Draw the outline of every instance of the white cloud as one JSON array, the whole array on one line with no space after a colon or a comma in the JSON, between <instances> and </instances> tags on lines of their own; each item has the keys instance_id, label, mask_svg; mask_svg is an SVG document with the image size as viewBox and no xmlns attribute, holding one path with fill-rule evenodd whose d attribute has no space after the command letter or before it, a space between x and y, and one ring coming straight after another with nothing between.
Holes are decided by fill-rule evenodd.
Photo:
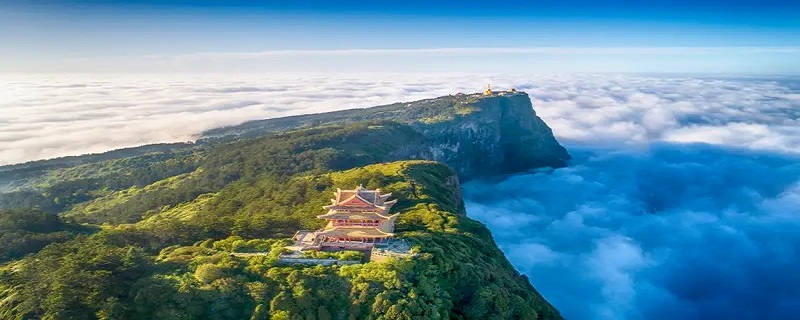
<instances>
[{"instance_id":1,"label":"white cloud","mask_svg":"<svg viewBox=\"0 0 800 320\"><path fill-rule=\"evenodd\" d=\"M693 126L675 129L668 132L663 137L664 141L684 143L699 142L723 145L735 145L754 149L775 150L790 152L800 152L797 148L800 144L800 124L788 126L770 126L763 124L739 123L729 123L721 126Z\"/></svg>"},{"instance_id":2,"label":"white cloud","mask_svg":"<svg viewBox=\"0 0 800 320\"><path fill-rule=\"evenodd\" d=\"M795 152L800 149L800 102L790 88L775 80L674 78L620 76L505 76L444 74L432 75L402 75L360 74L329 76L310 74L256 75L113 76L87 75L10 75L0 78L0 84L6 92L0 97L0 163L10 163L42 158L93 152L148 143L191 140L203 130L255 119L368 106L433 97L461 91L474 93L489 81L499 88L514 86L529 92L538 114L544 118L561 140L570 143L637 145L658 141L711 143L746 148Z\"/></svg>"},{"instance_id":3,"label":"white cloud","mask_svg":"<svg viewBox=\"0 0 800 320\"><path fill-rule=\"evenodd\" d=\"M544 84L533 82L524 89L530 93L538 114L546 119L559 137L569 142L604 144L615 142L621 144L645 144L656 141L712 143L737 147L788 152L798 152L800 145L800 103L791 97L793 90L779 81L740 79L711 79L639 77L609 78L599 76L576 79L558 79Z\"/></svg>"},{"instance_id":4,"label":"white cloud","mask_svg":"<svg viewBox=\"0 0 800 320\"><path fill-rule=\"evenodd\" d=\"M800 260L800 235L797 231L800 224L800 156L730 149L722 146L657 144L646 150L615 152L595 148L571 147L577 159L570 168L556 170L551 174L520 174L497 183L475 181L465 184L468 214L486 223L498 243L515 266L528 275L535 287L569 319L792 319L800 316L800 279L795 272Z\"/></svg>"}]
</instances>

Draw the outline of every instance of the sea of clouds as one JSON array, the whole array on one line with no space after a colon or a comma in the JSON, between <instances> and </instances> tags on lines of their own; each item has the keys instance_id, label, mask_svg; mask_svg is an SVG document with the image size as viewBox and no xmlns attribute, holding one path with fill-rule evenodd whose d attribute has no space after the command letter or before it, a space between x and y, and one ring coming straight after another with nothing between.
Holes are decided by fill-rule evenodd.
<instances>
[{"instance_id":1,"label":"sea of clouds","mask_svg":"<svg viewBox=\"0 0 800 320\"><path fill-rule=\"evenodd\" d=\"M755 151L749 152L705 145L686 146L657 143L646 150L611 150L581 147L569 148L576 159L571 167L548 173L517 174L500 182L470 182L465 185L468 214L486 224L514 266L529 276L535 287L569 319L800 319L800 191L800 158Z\"/></svg>"},{"instance_id":2,"label":"sea of clouds","mask_svg":"<svg viewBox=\"0 0 800 320\"><path fill-rule=\"evenodd\" d=\"M499 181L476 181L465 184L468 214L486 224L509 259L569 319L800 319L800 121L800 82L794 79L733 79L597 77L527 86L537 111L547 122L574 157L570 167L548 172L533 172L511 176Z\"/></svg>"},{"instance_id":3,"label":"sea of clouds","mask_svg":"<svg viewBox=\"0 0 800 320\"><path fill-rule=\"evenodd\" d=\"M191 140L204 130L261 118L362 107L434 97L459 92L477 92L488 82L499 88L515 87L530 94L535 109L574 156L570 167L548 172L529 172L491 181L473 181L465 184L468 215L485 222L510 260L568 319L800 319L800 202L800 78L597 75L530 76L367 74L337 75L281 74L277 75L110 76L89 75L0 75L0 164L106 150L149 143Z\"/></svg>"}]
</instances>

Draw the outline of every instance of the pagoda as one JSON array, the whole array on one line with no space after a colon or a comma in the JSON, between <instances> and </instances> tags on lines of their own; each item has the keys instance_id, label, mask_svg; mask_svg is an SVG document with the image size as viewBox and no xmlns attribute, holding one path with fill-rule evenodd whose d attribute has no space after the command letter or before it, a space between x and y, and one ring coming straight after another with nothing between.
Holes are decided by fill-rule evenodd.
<instances>
[{"instance_id":1,"label":"pagoda","mask_svg":"<svg viewBox=\"0 0 800 320\"><path fill-rule=\"evenodd\" d=\"M331 200L332 204L324 207L328 212L317 217L328 221L327 225L321 230L314 233L314 243L321 249L335 250L346 249L370 249L376 244L384 243L393 237L394 225L396 219L399 214L389 214L390 210L397 200L387 201L391 193L381 194L379 189L371 190L359 185L356 189L348 190L337 189L334 193L335 198Z\"/></svg>"}]
</instances>

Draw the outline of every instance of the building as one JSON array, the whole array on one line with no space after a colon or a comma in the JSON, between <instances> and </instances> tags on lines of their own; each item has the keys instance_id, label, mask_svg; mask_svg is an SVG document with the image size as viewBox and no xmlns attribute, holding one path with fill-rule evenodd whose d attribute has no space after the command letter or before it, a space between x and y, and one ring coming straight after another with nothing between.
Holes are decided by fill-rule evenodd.
<instances>
[{"instance_id":1,"label":"building","mask_svg":"<svg viewBox=\"0 0 800 320\"><path fill-rule=\"evenodd\" d=\"M491 85L489 84L487 84L487 88L484 92L483 94L489 96L493 94L493 91L491 89Z\"/></svg>"},{"instance_id":2,"label":"building","mask_svg":"<svg viewBox=\"0 0 800 320\"><path fill-rule=\"evenodd\" d=\"M322 250L368 250L377 245L387 243L394 235L394 224L398 214L390 214L390 210L397 200L388 200L391 194L381 194L380 189L370 190L360 186L352 190L337 189L334 193L335 198L331 200L332 204L324 207L328 212L317 217L328 221L326 226L322 229L314 232L300 231L293 237L296 243L296 247L301 250L311 249Z\"/></svg>"},{"instance_id":3,"label":"building","mask_svg":"<svg viewBox=\"0 0 800 320\"><path fill-rule=\"evenodd\" d=\"M323 207L329 211L316 217L328 220L326 227L316 233L316 241L322 249L370 248L376 244L385 242L394 236L394 224L398 214L390 214L391 207L395 204L396 200L387 201L391 194L381 194L380 189L372 190L366 189L359 185L356 189L350 190L337 189L334 199L330 199L333 204Z\"/></svg>"}]
</instances>

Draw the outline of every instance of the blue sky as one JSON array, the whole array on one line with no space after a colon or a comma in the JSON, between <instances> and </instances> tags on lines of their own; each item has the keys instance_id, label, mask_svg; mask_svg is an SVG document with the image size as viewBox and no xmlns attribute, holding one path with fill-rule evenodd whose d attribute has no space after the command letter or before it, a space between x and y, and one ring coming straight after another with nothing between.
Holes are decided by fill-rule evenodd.
<instances>
[{"instance_id":1,"label":"blue sky","mask_svg":"<svg viewBox=\"0 0 800 320\"><path fill-rule=\"evenodd\" d=\"M507 1L503 3L455 1L262 1L32 1L0 0L0 39L10 46L0 46L0 71L23 72L153 72L341 71L530 72L615 72L780 73L800 73L800 1Z\"/></svg>"}]
</instances>

